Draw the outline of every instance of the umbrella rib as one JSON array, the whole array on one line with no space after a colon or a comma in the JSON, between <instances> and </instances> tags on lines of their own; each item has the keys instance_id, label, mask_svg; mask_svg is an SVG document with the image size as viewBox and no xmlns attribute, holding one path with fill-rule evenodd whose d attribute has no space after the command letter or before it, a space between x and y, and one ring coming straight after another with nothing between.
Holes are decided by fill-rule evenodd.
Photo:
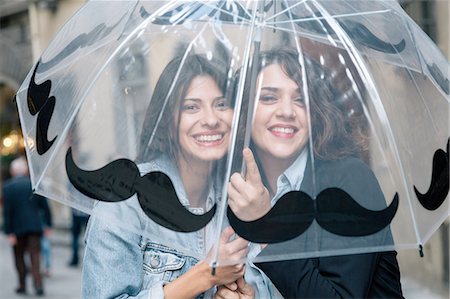
<instances>
[{"instance_id":1,"label":"umbrella rib","mask_svg":"<svg viewBox=\"0 0 450 299\"><path fill-rule=\"evenodd\" d=\"M351 17L356 16L379 14L385 13L391 11L390 9L386 9L384 10L380 10L367 12L357 13L351 13L341 14L330 16L335 19ZM310 17L300 18L288 20L272 22L267 22L265 23L273 25L277 24L292 23L292 22L297 23L305 22L310 21L322 20L325 19L322 15L318 17Z\"/></svg>"},{"instance_id":2,"label":"umbrella rib","mask_svg":"<svg viewBox=\"0 0 450 299\"><path fill-rule=\"evenodd\" d=\"M226 10L225 10L221 7L214 6L208 3L204 3L204 5L215 9L220 12L228 15L231 17L236 18L243 22L245 22L248 26L250 23L251 22L243 17L242 17L237 14L234 14ZM243 6L238 3L237 3L244 11L249 17L253 17L252 16Z\"/></svg>"},{"instance_id":3,"label":"umbrella rib","mask_svg":"<svg viewBox=\"0 0 450 299\"><path fill-rule=\"evenodd\" d=\"M301 70L303 79L302 82L302 88L305 92L304 93L306 108L309 119L311 119L311 108L307 80L308 73L306 72L304 56L302 51L301 42L298 36L298 32L291 13L292 12L288 11L289 18L291 19L291 26L294 34L294 38L297 51L299 55L299 62L301 66L303 66ZM317 185L315 171L314 146L312 131L311 122L308 122L308 137L311 142L308 143L310 159L311 159L312 181L312 194L315 196L317 193ZM315 238L315 248L320 248L319 238ZM314 205L316 205L316 201L314 201Z\"/></svg>"},{"instance_id":4,"label":"umbrella rib","mask_svg":"<svg viewBox=\"0 0 450 299\"><path fill-rule=\"evenodd\" d=\"M426 102L424 97L420 88L418 88L418 85L416 81L409 68L406 68L410 78L413 81L417 91L420 95L420 97L424 105L435 132L439 131L437 127L434 119L430 110L429 109L428 105L425 105ZM417 50L416 53L419 60L420 65L421 69L421 73L424 74L424 69L423 64L425 63L420 51ZM409 22L406 22L406 25L409 30L408 31L415 47L415 49L418 49L417 44L411 29L410 24ZM404 61L402 56L400 54L400 58L404 64L405 66L406 64ZM403 17L402 20L404 20Z\"/></svg>"},{"instance_id":5,"label":"umbrella rib","mask_svg":"<svg viewBox=\"0 0 450 299\"><path fill-rule=\"evenodd\" d=\"M243 70L243 75L239 79L238 85L238 89L235 106L237 111L235 113L232 126L232 130L230 139L231 141L229 148L229 150L226 168L226 172L224 177L223 186L227 186L230 176L231 176L232 160L234 153L236 138L238 131L238 123L240 116L243 97L243 86L246 80L247 73L252 41L253 33L255 28L256 18L256 14L252 16L252 21L250 24L250 32L249 37L246 43L246 47L244 51L244 55L243 59L244 63ZM221 226L222 228L224 216L227 204L227 187L223 187L222 190L221 198L226 200L222 200L221 206L218 210L218 220L217 226L220 230ZM218 259L219 249L216 245L215 251L212 258L212 263L215 267ZM220 234L217 234L214 244L219 244ZM256 1L253 8L256 10Z\"/></svg>"},{"instance_id":6,"label":"umbrella rib","mask_svg":"<svg viewBox=\"0 0 450 299\"><path fill-rule=\"evenodd\" d=\"M291 6L287 7L286 8L264 20L267 24L269 20L275 19L279 16L287 12L290 12L293 8L306 2L306 0L301 0L303 1L300 1ZM270 22L268 23L272 23L274 22ZM276 23L278 23L277 21Z\"/></svg>"},{"instance_id":7,"label":"umbrella rib","mask_svg":"<svg viewBox=\"0 0 450 299\"><path fill-rule=\"evenodd\" d=\"M363 74L367 82L369 82L368 87L368 92L371 96L370 97L377 100L378 105L374 105L378 115L382 120L386 127L387 137L388 141L391 146L394 156L399 166L400 175L403 187L408 197L407 201L410 209L410 212L414 230L418 244L420 243L420 237L418 233L419 232L417 222L414 215L410 197L411 199L410 193L405 180L405 173L403 165L400 158L398 147L393 136L393 132L391 126L389 125L388 118L382 104L369 72L362 59L358 53L353 50L354 46L349 38L339 25L316 0L314 2L321 13L326 17L327 21L339 37L339 36L345 41L344 45L347 51L353 54L349 56L353 60L354 66L358 69L359 73ZM348 45L349 45L353 46L351 49Z\"/></svg>"}]
</instances>

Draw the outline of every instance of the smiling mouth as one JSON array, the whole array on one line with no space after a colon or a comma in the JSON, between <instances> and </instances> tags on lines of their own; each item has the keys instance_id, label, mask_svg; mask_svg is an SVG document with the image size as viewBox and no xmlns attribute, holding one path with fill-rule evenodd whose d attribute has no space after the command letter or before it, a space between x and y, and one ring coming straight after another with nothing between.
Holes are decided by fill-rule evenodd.
<instances>
[{"instance_id":1,"label":"smiling mouth","mask_svg":"<svg viewBox=\"0 0 450 299\"><path fill-rule=\"evenodd\" d=\"M203 146L213 146L221 144L223 142L225 134L221 133L216 133L218 134L201 134L193 136L195 141L199 144Z\"/></svg>"},{"instance_id":2,"label":"smiling mouth","mask_svg":"<svg viewBox=\"0 0 450 299\"><path fill-rule=\"evenodd\" d=\"M298 130L297 128L291 127L285 127L273 126L275 127L270 127L269 130L271 133L273 135L277 137L290 138L294 136Z\"/></svg>"}]
</instances>

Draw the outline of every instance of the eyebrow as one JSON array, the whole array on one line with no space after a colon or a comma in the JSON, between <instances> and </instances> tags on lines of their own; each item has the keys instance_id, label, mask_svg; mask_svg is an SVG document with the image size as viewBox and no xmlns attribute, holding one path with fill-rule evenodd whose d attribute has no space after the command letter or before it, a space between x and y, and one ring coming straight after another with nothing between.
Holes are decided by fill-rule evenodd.
<instances>
[{"instance_id":1,"label":"eyebrow","mask_svg":"<svg viewBox=\"0 0 450 299\"><path fill-rule=\"evenodd\" d=\"M183 101L183 102L185 101L189 101L200 102L203 100L199 98L184 98ZM214 101L217 100L225 99L227 98L223 95L216 97L213 99Z\"/></svg>"},{"instance_id":2,"label":"eyebrow","mask_svg":"<svg viewBox=\"0 0 450 299\"><path fill-rule=\"evenodd\" d=\"M262 87L261 90L264 90L272 92L277 92L281 89L280 88L272 87ZM297 93L301 94L301 92L300 88L295 89L295 92L299 92Z\"/></svg>"}]
</instances>

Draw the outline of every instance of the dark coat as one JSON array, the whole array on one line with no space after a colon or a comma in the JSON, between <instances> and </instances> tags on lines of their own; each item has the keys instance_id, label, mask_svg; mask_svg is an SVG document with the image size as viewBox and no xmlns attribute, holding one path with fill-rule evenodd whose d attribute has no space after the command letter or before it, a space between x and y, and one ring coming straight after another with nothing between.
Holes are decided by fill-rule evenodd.
<instances>
[{"instance_id":1,"label":"dark coat","mask_svg":"<svg viewBox=\"0 0 450 299\"><path fill-rule=\"evenodd\" d=\"M383 252L381 253L372 253L291 260L260 263L256 264L271 280L283 296L287 298L403 298L400 281L400 272L396 257L396 252ZM338 187L356 198L372 199L372 202L359 202L364 205L374 209L383 208L384 198L374 174L361 160L354 158L346 158L335 161L325 161L315 160L316 185L315 190L320 191L330 187ZM308 161L303 182L300 189L312 196L312 172L311 163ZM379 196L383 199L381 203L373 203Z\"/></svg>"},{"instance_id":2,"label":"dark coat","mask_svg":"<svg viewBox=\"0 0 450 299\"><path fill-rule=\"evenodd\" d=\"M36 194L33 194L31 184L30 177L20 176L12 178L4 183L3 189L4 209L3 207L4 217L4 230L6 234L14 234L18 236L30 233L42 233L43 229L43 222L42 217L47 217L50 213L49 207L46 198Z\"/></svg>"}]
</instances>

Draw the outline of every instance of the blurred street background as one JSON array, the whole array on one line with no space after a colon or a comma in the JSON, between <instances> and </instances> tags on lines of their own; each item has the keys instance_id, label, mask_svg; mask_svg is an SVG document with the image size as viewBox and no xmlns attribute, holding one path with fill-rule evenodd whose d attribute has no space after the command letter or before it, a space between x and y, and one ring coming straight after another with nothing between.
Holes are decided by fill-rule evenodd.
<instances>
[{"instance_id":1,"label":"blurred street background","mask_svg":"<svg viewBox=\"0 0 450 299\"><path fill-rule=\"evenodd\" d=\"M3 180L9 178L8 168L11 161L23 152L23 144L17 112L13 99L20 85L35 62L61 27L86 1L82 0L0 0L0 193ZM449 298L449 221L448 218L424 247L424 258L420 257L418 251L410 250L402 251L398 254L405 298L413 299L442 299ZM46 298L81 298L81 276L82 260L77 267L68 267L71 257L71 209L53 200L49 200L53 216L54 227L50 237L53 253L53 264L50 275L44 279L45 294ZM408 13L436 43L445 55L450 59L450 0L398 0ZM34 298L31 280L28 281L28 296L24 297L15 294L14 289L17 285L17 280L11 248L3 231L0 235L0 299L15 298ZM0 202L0 227L3 222L1 200ZM83 252L82 235L80 241L81 257Z\"/></svg>"},{"instance_id":2,"label":"blurred street background","mask_svg":"<svg viewBox=\"0 0 450 299\"><path fill-rule=\"evenodd\" d=\"M82 263L75 267L70 267L69 264L71 257L71 234L68 228L60 227L52 231L50 238L52 245L52 267L49 276L44 277L45 298L50 298L59 299L63 298L72 299L81 298L81 273ZM32 285L31 277L28 277L27 285L28 295L26 296L16 294L14 291L17 285L17 278L14 266L12 250L4 234L0 238L0 271L1 275L0 286L0 299L27 298L43 298L41 297L35 297ZM81 255L83 248L81 245Z\"/></svg>"},{"instance_id":3,"label":"blurred street background","mask_svg":"<svg viewBox=\"0 0 450 299\"><path fill-rule=\"evenodd\" d=\"M52 232L51 238L53 253L53 264L50 276L44 278L45 298L62 299L72 299L81 298L81 276L82 262L76 267L69 267L68 263L71 257L71 238L69 228L59 227ZM35 298L43 298L41 297L35 297L33 292L31 278L27 281L28 285L28 295L26 296L15 294L14 289L16 286L17 280L15 274L11 249L4 235L0 237L0 271L1 275L0 284L0 299ZM405 271L402 275L402 284L405 298L410 299L448 299L448 287L434 288L424 284ZM413 252L418 256L414 257L420 262L425 260L419 258L417 252ZM80 246L80 253L83 254L83 246ZM416 268L420 270L420 265Z\"/></svg>"}]
</instances>

